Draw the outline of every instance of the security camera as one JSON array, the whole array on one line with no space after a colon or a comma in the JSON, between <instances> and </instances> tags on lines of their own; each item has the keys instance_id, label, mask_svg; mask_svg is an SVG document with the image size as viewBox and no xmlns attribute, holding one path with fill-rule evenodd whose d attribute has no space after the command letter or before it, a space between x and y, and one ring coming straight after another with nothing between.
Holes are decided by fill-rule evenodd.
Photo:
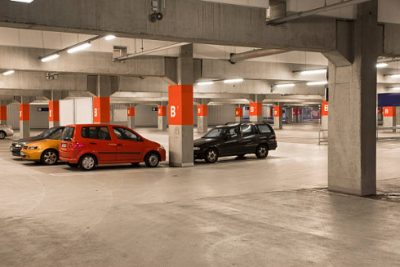
<instances>
[{"instance_id":1,"label":"security camera","mask_svg":"<svg viewBox=\"0 0 400 267\"><path fill-rule=\"evenodd\" d=\"M163 19L163 14L160 12L155 12L151 14L150 13L149 20L153 23L154 23Z\"/></svg>"}]
</instances>

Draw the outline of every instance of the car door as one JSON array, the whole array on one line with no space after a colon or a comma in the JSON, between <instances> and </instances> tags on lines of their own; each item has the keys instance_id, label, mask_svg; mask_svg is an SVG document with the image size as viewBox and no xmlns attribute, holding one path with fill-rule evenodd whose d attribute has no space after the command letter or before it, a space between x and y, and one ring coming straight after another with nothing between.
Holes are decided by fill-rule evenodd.
<instances>
[{"instance_id":1,"label":"car door","mask_svg":"<svg viewBox=\"0 0 400 267\"><path fill-rule=\"evenodd\" d=\"M230 128L227 128L225 133L224 135L224 139L221 144L219 148L220 154L220 156L228 156L239 155L240 153L240 142L241 140L240 131L239 127L234 127Z\"/></svg>"},{"instance_id":2,"label":"car door","mask_svg":"<svg viewBox=\"0 0 400 267\"><path fill-rule=\"evenodd\" d=\"M271 138L272 135L274 135L273 130L269 125L265 124L259 124L257 125L258 131L258 135L260 144L261 143L268 143Z\"/></svg>"},{"instance_id":3,"label":"car door","mask_svg":"<svg viewBox=\"0 0 400 267\"><path fill-rule=\"evenodd\" d=\"M129 129L124 127L113 127L113 133L117 140L117 158L118 162L129 163L139 162L142 160L144 151L144 144L141 139L136 133Z\"/></svg>"},{"instance_id":4,"label":"car door","mask_svg":"<svg viewBox=\"0 0 400 267\"><path fill-rule=\"evenodd\" d=\"M89 148L89 152L90 151L97 155L100 164L106 164L113 163L117 161L117 145L115 141L111 139L110 130L108 126L88 126L86 127L82 127L81 132L81 136Z\"/></svg>"},{"instance_id":5,"label":"car door","mask_svg":"<svg viewBox=\"0 0 400 267\"><path fill-rule=\"evenodd\" d=\"M240 126L241 134L240 149L242 153L254 153L258 144L257 138L257 131L255 126L251 124L244 124Z\"/></svg>"}]
</instances>

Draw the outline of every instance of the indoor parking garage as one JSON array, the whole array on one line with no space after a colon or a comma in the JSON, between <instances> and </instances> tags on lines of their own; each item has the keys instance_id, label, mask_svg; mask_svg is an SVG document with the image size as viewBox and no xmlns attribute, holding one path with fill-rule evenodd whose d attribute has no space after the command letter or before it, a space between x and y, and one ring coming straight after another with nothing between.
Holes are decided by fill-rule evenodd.
<instances>
[{"instance_id":1,"label":"indoor parking garage","mask_svg":"<svg viewBox=\"0 0 400 267\"><path fill-rule=\"evenodd\" d=\"M400 193L400 0L48 0L0 0L0 266L262 266L399 266Z\"/></svg>"}]
</instances>

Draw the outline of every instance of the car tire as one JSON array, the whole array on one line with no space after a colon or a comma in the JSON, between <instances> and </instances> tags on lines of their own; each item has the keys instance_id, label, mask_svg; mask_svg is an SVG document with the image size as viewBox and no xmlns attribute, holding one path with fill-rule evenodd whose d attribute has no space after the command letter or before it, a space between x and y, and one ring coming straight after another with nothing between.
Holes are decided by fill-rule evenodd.
<instances>
[{"instance_id":1,"label":"car tire","mask_svg":"<svg viewBox=\"0 0 400 267\"><path fill-rule=\"evenodd\" d=\"M158 153L154 152L149 152L145 157L145 162L146 166L150 168L154 168L158 166L160 161L160 157Z\"/></svg>"},{"instance_id":2,"label":"car tire","mask_svg":"<svg viewBox=\"0 0 400 267\"><path fill-rule=\"evenodd\" d=\"M269 151L268 146L263 144L262 144L258 146L256 150L256 155L258 159L264 159L268 157Z\"/></svg>"},{"instance_id":3,"label":"car tire","mask_svg":"<svg viewBox=\"0 0 400 267\"><path fill-rule=\"evenodd\" d=\"M58 161L58 153L57 151L52 149L48 149L43 152L41 156L40 162L45 165L55 165Z\"/></svg>"},{"instance_id":4,"label":"car tire","mask_svg":"<svg viewBox=\"0 0 400 267\"><path fill-rule=\"evenodd\" d=\"M97 161L95 156L90 154L89 154L82 156L79 162L79 167L81 170L88 171L92 170L96 168L96 165Z\"/></svg>"},{"instance_id":5,"label":"car tire","mask_svg":"<svg viewBox=\"0 0 400 267\"><path fill-rule=\"evenodd\" d=\"M219 154L216 148L212 148L208 149L205 153L205 155L204 157L206 162L209 163L216 163L218 160L219 155L217 154Z\"/></svg>"},{"instance_id":6,"label":"car tire","mask_svg":"<svg viewBox=\"0 0 400 267\"><path fill-rule=\"evenodd\" d=\"M1 140L5 139L7 135L6 134L4 131L0 131L0 140Z\"/></svg>"}]
</instances>

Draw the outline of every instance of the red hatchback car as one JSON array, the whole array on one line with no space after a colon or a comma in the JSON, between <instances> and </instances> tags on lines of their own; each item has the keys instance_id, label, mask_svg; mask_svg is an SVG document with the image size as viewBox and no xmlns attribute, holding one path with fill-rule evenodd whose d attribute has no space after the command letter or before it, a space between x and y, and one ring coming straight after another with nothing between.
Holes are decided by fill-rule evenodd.
<instances>
[{"instance_id":1,"label":"red hatchback car","mask_svg":"<svg viewBox=\"0 0 400 267\"><path fill-rule=\"evenodd\" d=\"M124 126L110 125L86 124L88 125L71 125L64 128L62 139L59 151L60 160L67 162L70 167L78 167L84 170L93 170L97 165L104 164L108 164L131 163L136 165L144 161L147 167L157 167L160 161L166 161L166 151L160 144L146 139L134 131Z\"/></svg>"}]
</instances>

